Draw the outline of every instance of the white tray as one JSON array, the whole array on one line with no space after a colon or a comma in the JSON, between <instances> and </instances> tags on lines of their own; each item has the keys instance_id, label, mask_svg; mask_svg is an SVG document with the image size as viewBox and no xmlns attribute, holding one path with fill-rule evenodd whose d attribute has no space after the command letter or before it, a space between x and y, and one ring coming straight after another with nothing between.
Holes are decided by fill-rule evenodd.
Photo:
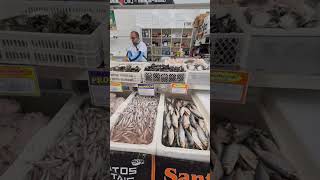
<instances>
[{"instance_id":1,"label":"white tray","mask_svg":"<svg viewBox=\"0 0 320 180\"><path fill-rule=\"evenodd\" d=\"M175 158L179 159L195 161L206 162L210 163L210 150L202 150L190 149L174 147L168 147L163 145L162 142L162 131L164 119L163 120L164 108L164 102L165 104L164 100L161 105L161 110L162 108L161 114L161 118L159 127L161 127L156 130L159 131L155 134L157 134L157 155L160 156ZM208 132L210 132L210 129L209 114L205 113L203 106L199 103L200 101L196 97L192 96L191 95L191 99L195 104L202 116L204 117L205 121L204 121L207 128ZM178 98L184 98L182 97L178 96L180 97Z\"/></svg>"},{"instance_id":2,"label":"white tray","mask_svg":"<svg viewBox=\"0 0 320 180\"><path fill-rule=\"evenodd\" d=\"M133 152L143 153L155 155L156 154L157 142L157 137L158 129L161 129L162 123L161 125L162 117L163 108L162 104L164 103L164 96L160 94L160 99L157 112L157 117L156 117L153 135L153 139L151 143L146 145L144 144L130 144L126 143L114 142L110 139L110 150L118 151ZM118 122L119 118L119 116L125 109L129 103L131 103L132 99L135 97L136 93L132 93L122 105L118 109L111 118L110 121L110 132L114 125Z\"/></svg>"}]
</instances>

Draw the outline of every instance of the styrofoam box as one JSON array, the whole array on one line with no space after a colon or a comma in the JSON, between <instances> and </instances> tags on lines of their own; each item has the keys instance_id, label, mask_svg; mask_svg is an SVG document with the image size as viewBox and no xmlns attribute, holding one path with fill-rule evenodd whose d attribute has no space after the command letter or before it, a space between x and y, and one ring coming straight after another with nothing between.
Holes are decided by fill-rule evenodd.
<instances>
[{"instance_id":1,"label":"styrofoam box","mask_svg":"<svg viewBox=\"0 0 320 180\"><path fill-rule=\"evenodd\" d=\"M53 146L55 142L59 135L71 118L74 113L79 107L84 99L77 97L71 97L69 93L68 102L66 97L61 96L61 98L59 94L50 93L38 99L38 102L33 100L28 100L28 98L21 98L21 102L26 105L26 111L39 111L47 109L47 113L53 113L52 110L58 111L51 120L48 125L39 130L31 139L24 148L24 149L14 162L0 178L0 180L25 180L27 174L33 167L30 162L41 160L47 151L47 149ZM56 105L60 103L61 104L60 100L67 101L62 107L59 111ZM42 105L48 103L47 107ZM33 107L35 103L38 107Z\"/></svg>"},{"instance_id":2,"label":"styrofoam box","mask_svg":"<svg viewBox=\"0 0 320 180\"><path fill-rule=\"evenodd\" d=\"M288 124L284 124L282 120L279 120L283 117L279 116L278 115L277 119L271 120L270 118L276 117L270 115L275 113L275 107L273 103L272 106L272 112L268 111L271 109L264 107L265 101L258 95L249 95L246 104L238 104L226 103L214 102L214 109L212 113L214 114L214 122L211 122L215 125L221 118L225 118L231 121L231 123L238 123L251 125L254 127L263 129L271 133L272 136L279 147L282 154L288 161L298 172L302 179L308 179L313 180L308 173L298 168L304 165L310 166L314 169L311 165L304 162L309 162L306 157L307 157L304 150L303 154L300 150L305 148L301 146L296 147L291 143L297 141L296 137L291 128ZM312 172L309 168L307 172ZM297 161L297 159L302 160L304 161ZM268 99L270 97L264 97ZM300 152L299 154L296 152ZM295 154L295 156L291 155ZM298 155L298 157L294 157ZM303 168L306 169L306 167Z\"/></svg>"},{"instance_id":3,"label":"styrofoam box","mask_svg":"<svg viewBox=\"0 0 320 180\"><path fill-rule=\"evenodd\" d=\"M318 68L320 64L319 60L320 54L319 48L320 44L320 22L316 28L298 28L285 30L280 28L257 28L249 25L243 13L246 8L241 8L236 10L238 20L249 36L249 41L247 59L244 66L250 71L254 71L276 73L285 73L318 74L320 73L320 69ZM320 13L320 5L317 12Z\"/></svg>"},{"instance_id":4,"label":"styrofoam box","mask_svg":"<svg viewBox=\"0 0 320 180\"><path fill-rule=\"evenodd\" d=\"M33 2L24 2L25 10L19 14L25 14L30 15L43 14L52 15L56 13L66 13L75 18L79 18L85 14L89 14L101 24L92 33L87 35L81 34L44 33L38 32L4 31L0 31L0 63L19 64L26 64L71 67L95 67L103 61L104 55L104 50L103 33L107 26L105 20L107 12L107 8L98 3L75 2L69 3L61 1L47 1Z\"/></svg>"},{"instance_id":5,"label":"styrofoam box","mask_svg":"<svg viewBox=\"0 0 320 180\"><path fill-rule=\"evenodd\" d=\"M162 117L163 108L162 104L164 103L164 96L160 94L160 99L157 111L157 117L156 117L153 135L153 139L151 143L149 144L130 144L126 143L114 142L110 139L110 150L119 151L130 152L134 152L150 154L154 155L156 154L157 142L157 135L158 129L161 129L161 125ZM118 109L116 113L111 117L110 122L110 132L113 127L119 120L119 116L125 109L135 96L137 93L133 92L127 99Z\"/></svg>"},{"instance_id":6,"label":"styrofoam box","mask_svg":"<svg viewBox=\"0 0 320 180\"><path fill-rule=\"evenodd\" d=\"M185 83L187 79L187 72L170 72L154 71L145 71L143 68L142 74L144 83ZM175 65L170 64L170 66L180 66L182 65L173 64ZM149 63L148 63L144 66L146 67L152 65ZM165 64L163 63L153 63L152 64L156 64ZM186 71L185 67L184 66L185 71Z\"/></svg>"},{"instance_id":7,"label":"styrofoam box","mask_svg":"<svg viewBox=\"0 0 320 180\"><path fill-rule=\"evenodd\" d=\"M125 65L130 65L136 67L134 66L138 66L141 68L139 72L124 72L114 71L110 71L110 80L112 81L119 82L136 83L141 83L142 81L142 72L144 67L146 63L134 62L111 62L110 65L110 67L113 67L121 65L127 66Z\"/></svg>"},{"instance_id":8,"label":"styrofoam box","mask_svg":"<svg viewBox=\"0 0 320 180\"><path fill-rule=\"evenodd\" d=\"M191 85L195 85L210 86L210 70L204 70L200 71L192 70L187 69L187 65L185 65L185 68L187 72L187 78L186 83ZM203 59L202 63L207 65Z\"/></svg>"},{"instance_id":9,"label":"styrofoam box","mask_svg":"<svg viewBox=\"0 0 320 180\"><path fill-rule=\"evenodd\" d=\"M162 142L162 130L164 121L163 117L164 111L164 102L165 104L164 100L161 105L162 106L161 119L159 127L161 127L157 129L157 139L156 137L157 143L157 155L160 156L175 158L180 159L195 161L204 162L210 162L210 150L202 150L192 149L173 147L168 147L163 145ZM195 96L182 96L166 95L163 99L167 97L175 97L179 98L193 101L196 106L201 114L204 118L206 127L207 127L208 132L210 132L210 125L209 118L210 120L210 115L206 113L202 104L201 104L199 99Z\"/></svg>"}]
</instances>

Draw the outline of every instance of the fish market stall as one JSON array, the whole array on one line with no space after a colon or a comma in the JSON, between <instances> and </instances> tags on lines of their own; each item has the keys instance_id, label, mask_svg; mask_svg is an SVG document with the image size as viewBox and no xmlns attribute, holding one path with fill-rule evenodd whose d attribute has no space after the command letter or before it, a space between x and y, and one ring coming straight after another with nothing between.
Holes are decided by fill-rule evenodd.
<instances>
[{"instance_id":1,"label":"fish market stall","mask_svg":"<svg viewBox=\"0 0 320 180\"><path fill-rule=\"evenodd\" d=\"M35 135L32 138L23 151L9 168L0 178L1 179L9 179L24 180L30 178L38 178L45 177L61 179L69 177L70 178L80 175L83 177L88 177L88 167L91 167L90 176L95 176L98 171L100 176L107 175L99 172L104 165L108 160L107 154L109 145L108 125L108 121L105 120L109 115L106 110L98 108L92 107L89 102L88 96L73 96L54 117L47 126L43 128ZM74 163L74 167L68 166Z\"/></svg>"}]
</instances>

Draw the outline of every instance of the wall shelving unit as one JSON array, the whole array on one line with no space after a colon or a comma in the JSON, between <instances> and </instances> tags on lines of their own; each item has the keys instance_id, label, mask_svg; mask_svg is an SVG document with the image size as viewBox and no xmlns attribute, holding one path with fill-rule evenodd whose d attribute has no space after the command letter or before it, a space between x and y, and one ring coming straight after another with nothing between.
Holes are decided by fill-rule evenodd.
<instances>
[{"instance_id":1,"label":"wall shelving unit","mask_svg":"<svg viewBox=\"0 0 320 180\"><path fill-rule=\"evenodd\" d=\"M185 54L185 56L189 56L193 42L193 29L191 28L142 28L142 41L147 44L148 50L148 60L151 61L158 61L163 57L170 57L175 56L177 51L179 51L181 47L182 48Z\"/></svg>"}]
</instances>

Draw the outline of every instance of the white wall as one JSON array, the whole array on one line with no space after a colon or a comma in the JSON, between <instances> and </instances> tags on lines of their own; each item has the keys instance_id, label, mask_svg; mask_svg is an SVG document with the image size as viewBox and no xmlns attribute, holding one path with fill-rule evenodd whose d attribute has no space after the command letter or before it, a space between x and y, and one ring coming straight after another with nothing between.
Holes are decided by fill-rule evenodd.
<instances>
[{"instance_id":1,"label":"white wall","mask_svg":"<svg viewBox=\"0 0 320 180\"><path fill-rule=\"evenodd\" d=\"M120 37L117 39L110 39L110 50L114 55L118 55L122 56L125 55L127 48L130 44L129 33L133 30L141 32L141 28L184 28L184 22L193 22L196 16L209 10L201 9L175 9L177 10L171 9L116 9L115 13L117 28L117 35Z\"/></svg>"}]
</instances>

